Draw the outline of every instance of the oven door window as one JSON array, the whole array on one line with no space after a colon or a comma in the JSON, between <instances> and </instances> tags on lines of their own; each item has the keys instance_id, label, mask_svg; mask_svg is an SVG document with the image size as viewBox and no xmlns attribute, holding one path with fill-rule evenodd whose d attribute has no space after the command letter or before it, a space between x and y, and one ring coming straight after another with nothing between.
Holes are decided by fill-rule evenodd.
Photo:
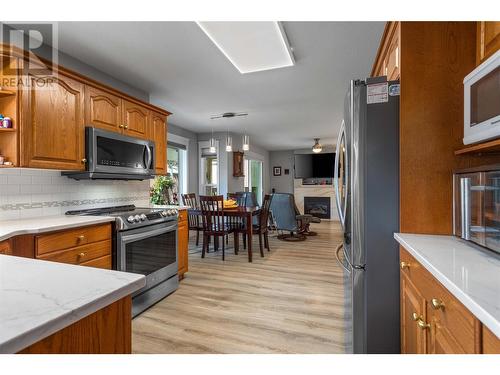
<instances>
[{"instance_id":1,"label":"oven door window","mask_svg":"<svg viewBox=\"0 0 500 375\"><path fill-rule=\"evenodd\" d=\"M153 273L176 262L176 254L177 250L176 241L176 231L171 231L161 234L148 237L135 241L125 243L125 271L139 274L148 275Z\"/></svg>"}]
</instances>

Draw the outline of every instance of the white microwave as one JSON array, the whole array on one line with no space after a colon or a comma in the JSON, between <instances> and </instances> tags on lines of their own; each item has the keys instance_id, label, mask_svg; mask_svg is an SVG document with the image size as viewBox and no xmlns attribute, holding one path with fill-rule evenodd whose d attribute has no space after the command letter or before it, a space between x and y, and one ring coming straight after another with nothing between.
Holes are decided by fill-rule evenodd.
<instances>
[{"instance_id":1,"label":"white microwave","mask_svg":"<svg viewBox=\"0 0 500 375\"><path fill-rule=\"evenodd\" d=\"M463 144L469 144L474 143L494 138L500 137L500 50L499 50L466 76L463 82L464 86L464 133Z\"/></svg>"}]
</instances>

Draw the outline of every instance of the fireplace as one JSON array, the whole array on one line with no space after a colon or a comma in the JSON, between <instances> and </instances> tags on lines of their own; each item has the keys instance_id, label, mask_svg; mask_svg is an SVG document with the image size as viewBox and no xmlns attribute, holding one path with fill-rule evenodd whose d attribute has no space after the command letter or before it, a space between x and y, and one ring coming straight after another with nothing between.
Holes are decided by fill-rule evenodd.
<instances>
[{"instance_id":1,"label":"fireplace","mask_svg":"<svg viewBox=\"0 0 500 375\"><path fill-rule=\"evenodd\" d=\"M330 197L304 197L304 214L310 214L316 217L326 219L331 219L330 211L331 213L331 201Z\"/></svg>"}]
</instances>

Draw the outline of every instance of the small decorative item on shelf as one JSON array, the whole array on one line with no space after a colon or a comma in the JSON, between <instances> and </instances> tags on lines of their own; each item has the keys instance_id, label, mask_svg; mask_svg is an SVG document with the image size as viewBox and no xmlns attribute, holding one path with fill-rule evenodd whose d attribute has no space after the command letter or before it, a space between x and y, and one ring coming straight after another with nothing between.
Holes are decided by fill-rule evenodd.
<instances>
[{"instance_id":1,"label":"small decorative item on shelf","mask_svg":"<svg viewBox=\"0 0 500 375\"><path fill-rule=\"evenodd\" d=\"M0 165L3 165L4 163L4 156L0 154Z\"/></svg>"},{"instance_id":2,"label":"small decorative item on shelf","mask_svg":"<svg viewBox=\"0 0 500 375\"><path fill-rule=\"evenodd\" d=\"M1 121L1 126L4 128L12 128L12 119L9 117L3 117Z\"/></svg>"},{"instance_id":3,"label":"small decorative item on shelf","mask_svg":"<svg viewBox=\"0 0 500 375\"><path fill-rule=\"evenodd\" d=\"M172 199L172 189L175 183L171 177L167 176L157 176L154 181L153 186L151 189L150 198L151 203L157 205L163 205L174 204L174 201Z\"/></svg>"}]
</instances>

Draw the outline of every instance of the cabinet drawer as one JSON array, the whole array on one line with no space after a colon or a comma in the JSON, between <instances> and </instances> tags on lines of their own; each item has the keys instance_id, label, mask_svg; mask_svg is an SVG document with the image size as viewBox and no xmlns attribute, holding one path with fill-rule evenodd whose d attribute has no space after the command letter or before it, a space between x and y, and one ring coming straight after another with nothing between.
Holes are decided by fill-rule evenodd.
<instances>
[{"instance_id":1,"label":"cabinet drawer","mask_svg":"<svg viewBox=\"0 0 500 375\"><path fill-rule=\"evenodd\" d=\"M37 259L52 261L63 263L76 264L76 265L84 263L94 259L109 255L111 255L111 239L76 247L46 254L37 257Z\"/></svg>"},{"instance_id":2,"label":"cabinet drawer","mask_svg":"<svg viewBox=\"0 0 500 375\"><path fill-rule=\"evenodd\" d=\"M0 254L5 254L7 255L11 254L11 249L10 242L11 241L8 240L0 242Z\"/></svg>"},{"instance_id":3,"label":"cabinet drawer","mask_svg":"<svg viewBox=\"0 0 500 375\"><path fill-rule=\"evenodd\" d=\"M44 254L61 250L75 247L95 242L111 239L111 228L110 224L82 227L75 229L67 230L54 233L39 235L35 237L35 253L37 257Z\"/></svg>"},{"instance_id":4,"label":"cabinet drawer","mask_svg":"<svg viewBox=\"0 0 500 375\"><path fill-rule=\"evenodd\" d=\"M84 266L99 268L106 269L111 269L112 265L112 259L111 255L107 255L107 256L102 257L85 262L84 262L79 265Z\"/></svg>"},{"instance_id":5,"label":"cabinet drawer","mask_svg":"<svg viewBox=\"0 0 500 375\"><path fill-rule=\"evenodd\" d=\"M188 213L188 211L186 210L179 210L179 219L178 217L179 222L186 221L187 221Z\"/></svg>"}]
</instances>

